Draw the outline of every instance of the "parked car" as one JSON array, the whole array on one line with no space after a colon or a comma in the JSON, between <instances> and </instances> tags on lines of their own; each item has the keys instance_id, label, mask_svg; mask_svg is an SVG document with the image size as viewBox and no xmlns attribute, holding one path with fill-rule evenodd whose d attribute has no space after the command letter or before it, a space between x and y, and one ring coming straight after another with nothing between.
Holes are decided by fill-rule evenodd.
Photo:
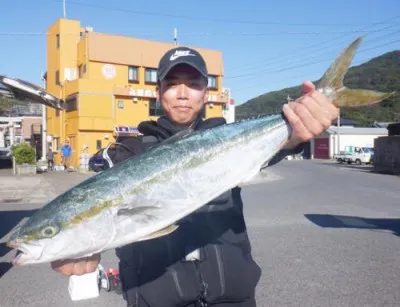
<instances>
[{"instance_id":1,"label":"parked car","mask_svg":"<svg viewBox=\"0 0 400 307\"><path fill-rule=\"evenodd\" d=\"M371 164L373 161L374 150L370 147L362 147L350 146L346 146L345 152L339 154L335 156L335 159L340 163L347 163L349 164L354 163L358 165L361 165L362 163L367 164Z\"/></svg>"},{"instance_id":2,"label":"parked car","mask_svg":"<svg viewBox=\"0 0 400 307\"><path fill-rule=\"evenodd\" d=\"M130 151L128 147L121 143L115 142L109 144L105 147L96 152L89 160L89 170L96 172L99 172L105 170L114 166L114 165L111 158L112 158L117 150L121 150Z\"/></svg>"},{"instance_id":3,"label":"parked car","mask_svg":"<svg viewBox=\"0 0 400 307\"><path fill-rule=\"evenodd\" d=\"M10 148L8 147L6 148L0 148L0 160L4 160L11 161L12 157L12 153Z\"/></svg>"}]
</instances>

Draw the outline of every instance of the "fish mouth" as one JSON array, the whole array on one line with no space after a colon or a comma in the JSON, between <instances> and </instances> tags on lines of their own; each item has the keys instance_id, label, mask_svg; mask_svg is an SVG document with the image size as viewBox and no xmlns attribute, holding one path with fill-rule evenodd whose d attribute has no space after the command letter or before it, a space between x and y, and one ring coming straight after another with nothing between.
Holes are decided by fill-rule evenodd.
<instances>
[{"instance_id":1,"label":"fish mouth","mask_svg":"<svg viewBox=\"0 0 400 307\"><path fill-rule=\"evenodd\" d=\"M24 261L25 257L26 259L27 254L26 254L22 251L19 249L18 249L14 257L11 262L13 266L18 267L18 266L22 266L26 261L26 260Z\"/></svg>"},{"instance_id":2,"label":"fish mouth","mask_svg":"<svg viewBox=\"0 0 400 307\"><path fill-rule=\"evenodd\" d=\"M16 253L14 257L11 262L13 266L17 267L22 266L29 263L37 262L40 258L42 254L42 248L40 245L36 244L29 244L22 242L15 241L11 241L7 243L7 246L11 248L16 249Z\"/></svg>"}]
</instances>

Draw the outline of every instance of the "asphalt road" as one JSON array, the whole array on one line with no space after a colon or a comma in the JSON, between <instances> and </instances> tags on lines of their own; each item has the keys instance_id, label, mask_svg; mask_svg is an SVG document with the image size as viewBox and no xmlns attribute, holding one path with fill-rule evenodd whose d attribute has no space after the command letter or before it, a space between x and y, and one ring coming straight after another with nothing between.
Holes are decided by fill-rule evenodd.
<instances>
[{"instance_id":1,"label":"asphalt road","mask_svg":"<svg viewBox=\"0 0 400 307\"><path fill-rule=\"evenodd\" d=\"M243 192L246 219L253 248L254 257L264 271L257 289L258 306L400 306L400 177L370 173L370 167L359 167L312 161L284 161L278 165L271 167L264 177L244 187ZM0 276L1 306L126 306L120 295L102 291L100 297L92 300L71 302L67 290L68 280L50 269L48 264L19 268L10 268L7 262L14 253L0 243ZM9 231L42 204L38 203L17 204L3 203L0 208L0 242L4 242ZM103 254L102 263L105 267L116 267L114 251Z\"/></svg>"}]
</instances>

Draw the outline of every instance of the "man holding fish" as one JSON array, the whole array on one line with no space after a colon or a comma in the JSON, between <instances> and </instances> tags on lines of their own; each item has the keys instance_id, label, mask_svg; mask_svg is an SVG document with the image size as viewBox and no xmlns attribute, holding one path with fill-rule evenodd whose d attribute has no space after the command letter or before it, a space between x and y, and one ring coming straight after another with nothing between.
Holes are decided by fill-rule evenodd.
<instances>
[{"instance_id":1,"label":"man holding fish","mask_svg":"<svg viewBox=\"0 0 400 307\"><path fill-rule=\"evenodd\" d=\"M244 220L240 184L257 174L266 162L270 165L279 162L285 155L301 152L302 144L326 130L338 114L337 107L365 106L382 101L394 94L358 89L347 89L343 84L343 78L362 38L358 38L345 49L328 69L316 88L311 82L303 82L303 96L283 106L283 113L229 124L222 118L202 119L204 107L208 100L207 86L208 74L205 61L197 51L182 46L169 50L159 61L157 95L165 114L156 121L142 122L138 128L145 136L121 141L126 144L127 152L117 152L112 158L116 164L111 168L93 176L53 199L33 215L11 235L7 245L19 251L13 260L14 266L51 262L53 269L67 276L84 274L96 271L103 251L115 249L119 258L120 275L124 296L129 306L152 307L188 306L255 307L255 289L261 274L259 266L254 262Z\"/></svg>"},{"instance_id":2,"label":"man holding fish","mask_svg":"<svg viewBox=\"0 0 400 307\"><path fill-rule=\"evenodd\" d=\"M248 239L243 215L240 188L233 188L180 222L180 227L170 235L147 241L134 243L116 250L120 260L120 274L128 306L155 307L182 306L229 306L246 307L255 306L255 288L260 276L260 269L252 260L250 243ZM161 103L165 114L156 122L144 122L138 127L141 132L159 142L191 126L194 130L210 128L224 123L223 118L202 120L202 113L208 100L207 85L208 74L205 61L197 51L184 47L178 47L167 52L160 61L158 69L158 99ZM303 86L304 96L283 106L283 112L294 130L283 149L287 155L300 144L309 140L326 130L338 114L338 110L325 95L315 90L315 86L310 82L305 82ZM66 275L81 275L95 270L101 257L97 254L87 258L75 260L62 260L51 263L54 269ZM135 153L143 152L143 146L135 141L129 148ZM117 156L113 162L120 162Z\"/></svg>"}]
</instances>

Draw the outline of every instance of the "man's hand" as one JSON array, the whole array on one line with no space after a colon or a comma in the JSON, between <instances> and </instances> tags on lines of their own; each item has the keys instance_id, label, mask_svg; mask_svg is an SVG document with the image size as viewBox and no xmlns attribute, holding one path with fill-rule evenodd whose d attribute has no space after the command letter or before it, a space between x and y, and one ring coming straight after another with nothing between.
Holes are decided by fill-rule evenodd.
<instances>
[{"instance_id":1,"label":"man's hand","mask_svg":"<svg viewBox=\"0 0 400 307\"><path fill-rule=\"evenodd\" d=\"M95 254L90 257L79 259L72 259L55 261L51 263L51 266L54 270L67 276L76 275L83 275L87 273L90 273L95 271L99 263L101 258L100 254Z\"/></svg>"},{"instance_id":2,"label":"man's hand","mask_svg":"<svg viewBox=\"0 0 400 307\"><path fill-rule=\"evenodd\" d=\"M290 138L284 147L284 149L292 149L301 143L306 142L319 135L327 129L338 116L338 110L325 95L315 90L315 86L310 82L308 81L303 83L303 96L296 100L288 103L283 106L283 111L293 130Z\"/></svg>"}]
</instances>

